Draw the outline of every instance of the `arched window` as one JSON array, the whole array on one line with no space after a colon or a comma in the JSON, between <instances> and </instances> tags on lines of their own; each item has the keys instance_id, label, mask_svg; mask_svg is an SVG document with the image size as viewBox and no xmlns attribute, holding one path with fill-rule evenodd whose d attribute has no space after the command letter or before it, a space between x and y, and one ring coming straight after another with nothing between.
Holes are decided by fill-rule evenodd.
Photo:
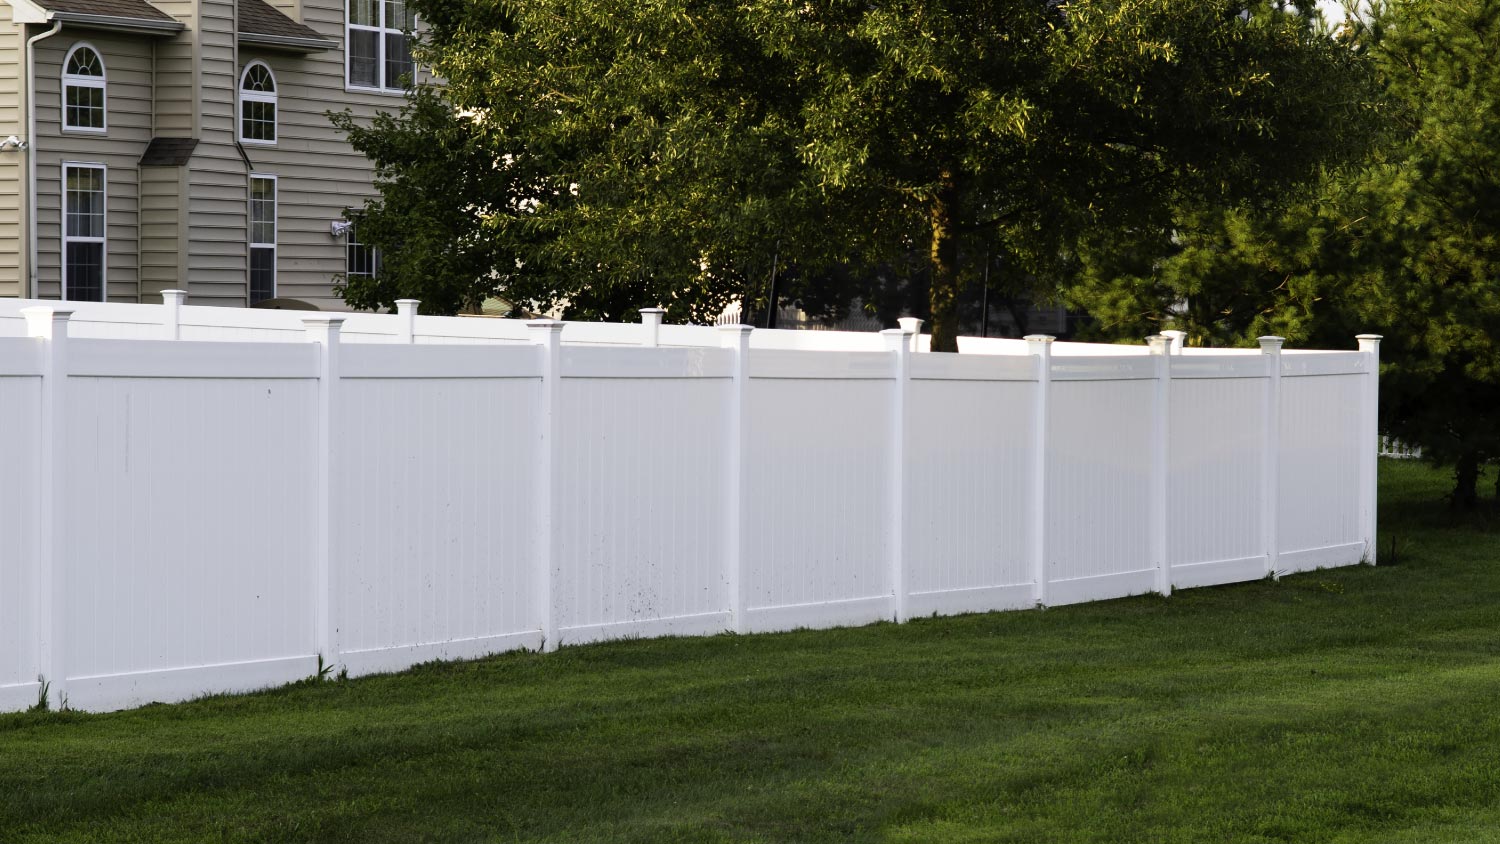
<instances>
[{"instance_id":1,"label":"arched window","mask_svg":"<svg viewBox=\"0 0 1500 844\"><path fill-rule=\"evenodd\" d=\"M63 130L103 133L106 129L106 79L104 63L98 51L86 43L79 43L71 48L64 59L63 70Z\"/></svg>"},{"instance_id":2,"label":"arched window","mask_svg":"<svg viewBox=\"0 0 1500 844\"><path fill-rule=\"evenodd\" d=\"M240 140L247 143L275 144L277 136L277 91L274 77L269 67L261 61L253 61L246 66L242 74L239 91L240 105Z\"/></svg>"}]
</instances>

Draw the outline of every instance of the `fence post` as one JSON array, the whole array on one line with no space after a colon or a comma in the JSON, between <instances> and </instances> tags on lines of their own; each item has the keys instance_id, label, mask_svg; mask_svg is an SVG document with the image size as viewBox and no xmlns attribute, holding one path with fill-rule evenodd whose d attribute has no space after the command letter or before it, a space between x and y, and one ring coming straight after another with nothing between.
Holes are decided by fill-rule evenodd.
<instances>
[{"instance_id":1,"label":"fence post","mask_svg":"<svg viewBox=\"0 0 1500 844\"><path fill-rule=\"evenodd\" d=\"M1284 338L1273 336L1263 336L1258 339L1262 353L1265 358L1267 375L1264 426L1261 507L1266 560L1266 573L1279 580L1279 460L1279 436L1281 393L1281 354Z\"/></svg>"},{"instance_id":2,"label":"fence post","mask_svg":"<svg viewBox=\"0 0 1500 844\"><path fill-rule=\"evenodd\" d=\"M1170 458L1170 402L1171 352L1173 339L1164 333L1147 337L1156 371L1151 458L1150 493L1151 514L1150 551L1153 563L1157 571L1156 592L1168 597L1172 591L1170 563L1168 557L1168 505Z\"/></svg>"},{"instance_id":3,"label":"fence post","mask_svg":"<svg viewBox=\"0 0 1500 844\"><path fill-rule=\"evenodd\" d=\"M536 534L536 597L543 652L553 652L559 647L554 598L554 581L559 542L555 487L557 474L559 417L558 410L560 374L560 336L565 323L548 319L527 321L533 343L539 347L541 367L541 393L538 403L539 444L535 470Z\"/></svg>"},{"instance_id":4,"label":"fence post","mask_svg":"<svg viewBox=\"0 0 1500 844\"><path fill-rule=\"evenodd\" d=\"M924 321L922 319L913 317L902 317L897 320L901 330L910 336L909 346L912 352L920 352L919 345L921 333L921 327Z\"/></svg>"},{"instance_id":5,"label":"fence post","mask_svg":"<svg viewBox=\"0 0 1500 844\"><path fill-rule=\"evenodd\" d=\"M891 530L889 561L893 600L893 616L896 623L905 622L909 617L909 587L906 546L906 508L905 463L906 459L910 376L910 358L914 334L904 325L898 329L888 329L881 332L886 341L887 349L893 353L892 451L891 464L891 507L889 515Z\"/></svg>"},{"instance_id":6,"label":"fence post","mask_svg":"<svg viewBox=\"0 0 1500 844\"><path fill-rule=\"evenodd\" d=\"M743 580L743 569L747 522L744 489L744 471L747 447L745 419L747 402L749 341L754 327L747 325L720 325L720 346L732 350L734 358L728 418L726 485L726 534L724 570L729 612L728 629L736 633L748 633Z\"/></svg>"},{"instance_id":7,"label":"fence post","mask_svg":"<svg viewBox=\"0 0 1500 844\"><path fill-rule=\"evenodd\" d=\"M1027 335L1028 353L1036 359L1037 394L1034 408L1032 448L1033 452L1031 531L1031 565L1035 581L1034 596L1037 605L1045 608L1048 595L1047 548L1047 460L1049 444L1048 430L1049 422L1052 345L1055 338L1048 335Z\"/></svg>"},{"instance_id":8,"label":"fence post","mask_svg":"<svg viewBox=\"0 0 1500 844\"><path fill-rule=\"evenodd\" d=\"M1186 332L1178 329L1164 329L1159 334L1166 337L1170 340L1170 354L1177 355L1182 353L1184 347Z\"/></svg>"},{"instance_id":9,"label":"fence post","mask_svg":"<svg viewBox=\"0 0 1500 844\"><path fill-rule=\"evenodd\" d=\"M39 682L46 684L48 705L57 710L67 702L67 677L65 637L66 558L64 545L67 537L64 468L62 458L70 445L66 442L66 399L68 371L68 322L74 310L70 307L37 306L20 309L26 321L28 335L42 342L38 455L38 482L31 508L36 539L33 569L37 672Z\"/></svg>"},{"instance_id":10,"label":"fence post","mask_svg":"<svg viewBox=\"0 0 1500 844\"><path fill-rule=\"evenodd\" d=\"M315 408L314 459L314 627L315 645L324 669L332 670L341 660L337 624L333 616L334 585L333 580L332 515L333 435L338 404L340 331L346 315L321 313L301 317L308 341L318 345L319 375Z\"/></svg>"},{"instance_id":11,"label":"fence post","mask_svg":"<svg viewBox=\"0 0 1500 844\"><path fill-rule=\"evenodd\" d=\"M420 302L418 299L398 299L396 301L399 329L397 343L410 344L415 343L415 323Z\"/></svg>"},{"instance_id":12,"label":"fence post","mask_svg":"<svg viewBox=\"0 0 1500 844\"><path fill-rule=\"evenodd\" d=\"M665 310L657 307L641 308L640 311L644 333L642 345L646 347L655 347L659 346L660 329L664 318Z\"/></svg>"},{"instance_id":13,"label":"fence post","mask_svg":"<svg viewBox=\"0 0 1500 844\"><path fill-rule=\"evenodd\" d=\"M180 310L186 299L187 291L179 289L161 290L164 310L163 331L166 340L181 340L180 319Z\"/></svg>"},{"instance_id":14,"label":"fence post","mask_svg":"<svg viewBox=\"0 0 1500 844\"><path fill-rule=\"evenodd\" d=\"M1363 405L1361 413L1360 452L1360 494L1361 530L1365 547L1365 561L1371 565L1377 564L1378 455L1380 447L1378 414L1381 335L1363 334L1357 336L1359 350L1369 355L1369 369L1363 389Z\"/></svg>"}]
</instances>

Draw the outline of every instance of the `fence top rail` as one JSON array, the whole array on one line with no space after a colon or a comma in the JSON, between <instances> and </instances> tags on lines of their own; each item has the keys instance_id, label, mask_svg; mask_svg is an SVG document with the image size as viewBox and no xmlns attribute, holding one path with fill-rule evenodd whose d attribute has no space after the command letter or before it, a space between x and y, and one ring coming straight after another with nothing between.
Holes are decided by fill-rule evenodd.
<instances>
[{"instance_id":1,"label":"fence top rail","mask_svg":"<svg viewBox=\"0 0 1500 844\"><path fill-rule=\"evenodd\" d=\"M75 336L102 339L158 339L176 336L194 340L299 341L305 332L301 319L307 312L179 304L131 304L0 298L0 338L26 335L23 307L64 305L73 311L69 332ZM340 334L351 343L483 344L530 344L531 336L525 320L358 312L347 314ZM721 345L716 326L660 324L661 311L654 311L638 323L565 322L560 340L564 345L625 347L636 346L711 348ZM756 329L749 335L752 350L834 352L887 352L886 340L877 332ZM1147 343L1093 343L1058 341L1051 344L1053 358L1145 357L1151 353ZM1024 339L960 336L957 343L960 354L992 356L1029 356L1032 350ZM1258 348L1206 348L1176 346L1173 357L1233 357L1261 355ZM1285 349L1287 356L1352 354L1341 350ZM931 335L918 334L912 351L930 352Z\"/></svg>"}]
</instances>

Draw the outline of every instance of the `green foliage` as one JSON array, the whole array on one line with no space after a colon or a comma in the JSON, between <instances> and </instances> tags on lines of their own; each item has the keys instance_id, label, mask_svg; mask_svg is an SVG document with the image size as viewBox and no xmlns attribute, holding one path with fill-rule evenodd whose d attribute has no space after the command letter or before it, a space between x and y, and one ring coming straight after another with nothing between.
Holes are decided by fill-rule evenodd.
<instances>
[{"instance_id":1,"label":"green foliage","mask_svg":"<svg viewBox=\"0 0 1500 844\"><path fill-rule=\"evenodd\" d=\"M444 257L442 230L473 261L436 283L539 304L567 302L575 312L616 316L641 305L664 304L676 319L709 317L734 298L757 296L773 264L796 266L803 280L923 259L936 347L952 348L963 256L1006 253L1019 274L1046 278L1082 232L1162 227L1174 200L1264 196L1305 180L1324 163L1362 148L1367 120L1359 55L1318 34L1299 4L1169 0L898 0L877 4L832 0L751 0L738 4L675 0L413 0L429 29L418 53L447 84L422 93L402 118L365 130L344 121L354 143L381 165L383 197L366 215L390 220L371 240L395 245L404 237L428 244L406 260L412 270ZM350 301L370 305L417 293L415 276L400 270L372 296L353 289ZM435 131L445 140L424 148L419 141Z\"/></svg>"},{"instance_id":2,"label":"green foliage","mask_svg":"<svg viewBox=\"0 0 1500 844\"><path fill-rule=\"evenodd\" d=\"M1084 250L1082 281L1069 296L1097 317L1096 329L1104 336L1136 339L1167 324L1186 329L1197 345L1248 344L1259 334L1281 334L1293 342L1346 347L1360 330L1383 334L1382 425L1387 432L1424 449L1428 458L1456 468L1455 504L1470 507L1483 464L1500 456L1500 227L1500 0L1404 0L1378 6L1342 37L1350 49L1368 55L1384 95L1385 135L1369 156L1325 173L1314 191L1289 193L1281 203L1222 206L1180 204L1172 225L1127 238L1095 238Z\"/></svg>"},{"instance_id":3,"label":"green foliage","mask_svg":"<svg viewBox=\"0 0 1500 844\"><path fill-rule=\"evenodd\" d=\"M1379 67L1391 95L1405 106L1402 143L1367 172L1359 193L1373 210L1365 248L1387 269L1358 290L1355 310L1387 338L1383 352L1389 363L1382 376L1384 425L1391 433L1421 445L1432 458L1456 468L1455 504L1472 507L1480 466L1500 458L1500 200L1500 0L1405 0L1376 10Z\"/></svg>"}]
</instances>

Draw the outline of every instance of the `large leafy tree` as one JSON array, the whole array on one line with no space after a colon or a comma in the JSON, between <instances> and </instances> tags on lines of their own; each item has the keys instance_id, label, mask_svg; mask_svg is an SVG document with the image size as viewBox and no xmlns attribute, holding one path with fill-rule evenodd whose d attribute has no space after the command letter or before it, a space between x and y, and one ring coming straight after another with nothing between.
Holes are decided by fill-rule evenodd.
<instances>
[{"instance_id":1,"label":"large leafy tree","mask_svg":"<svg viewBox=\"0 0 1500 844\"><path fill-rule=\"evenodd\" d=\"M472 216L460 229L477 256L477 237L493 247L493 271L457 273L453 281L518 298L663 304L680 316L705 316L752 289L782 260L814 279L836 267L876 267L923 256L935 349L954 349L962 257L1003 250L1019 272L1040 276L1086 232L1161 229L1184 196L1203 202L1267 195L1309 178L1327 161L1352 155L1366 137L1359 57L1309 26L1311 4L1209 0L741 0L413 0L428 27L420 54L447 83L435 96L454 109L448 126L466 137L453 168L489 167L512 193L494 196L484 178L456 178L443 197ZM417 161L390 155L381 138L402 127L350 128L353 141L382 167L383 185L434 186ZM393 188L367 216L408 215L414 199ZM426 238L416 225L400 225L390 234ZM420 101L402 119L420 130Z\"/></svg>"},{"instance_id":2,"label":"large leafy tree","mask_svg":"<svg viewBox=\"0 0 1500 844\"><path fill-rule=\"evenodd\" d=\"M1382 424L1386 432L1423 447L1426 457L1455 469L1454 504L1465 509L1477 504L1477 483L1485 463L1500 459L1500 76L1500 0L1400 0L1375 6L1342 33L1352 49L1368 52L1384 95L1385 135L1368 157L1324 175L1314 190L1291 194L1284 203L1178 210L1172 227L1123 242L1104 239L1088 251L1082 281L1069 295L1095 313L1100 334L1132 337L1169 323L1185 329L1201 345L1248 343L1258 334L1279 333L1296 342L1345 343L1357 329L1383 333Z\"/></svg>"},{"instance_id":3,"label":"large leafy tree","mask_svg":"<svg viewBox=\"0 0 1500 844\"><path fill-rule=\"evenodd\" d=\"M1384 271L1365 275L1352 303L1356 312L1386 335L1382 410L1387 431L1418 444L1435 460L1455 466L1454 504L1471 509L1477 502L1476 484L1484 463L1500 459L1500 0L1403 0L1376 8L1371 21L1376 55L1388 91L1402 106L1402 139L1390 154L1374 163L1354 193L1355 208L1366 213L1362 246Z\"/></svg>"}]
</instances>

